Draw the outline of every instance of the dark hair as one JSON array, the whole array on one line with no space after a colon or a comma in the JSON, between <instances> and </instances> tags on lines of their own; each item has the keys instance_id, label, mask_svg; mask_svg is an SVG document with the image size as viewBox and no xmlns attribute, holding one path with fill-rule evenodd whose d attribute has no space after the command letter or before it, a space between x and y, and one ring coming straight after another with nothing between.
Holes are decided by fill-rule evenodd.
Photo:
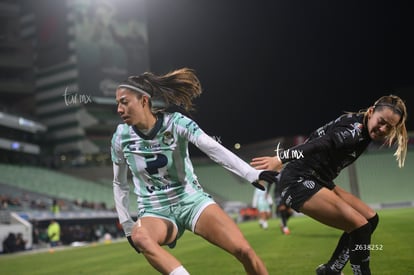
<instances>
[{"instance_id":1,"label":"dark hair","mask_svg":"<svg viewBox=\"0 0 414 275\"><path fill-rule=\"evenodd\" d=\"M151 97L151 106L154 113L165 110L173 105L188 112L193 111L194 107L192 100L202 94L201 83L195 74L194 70L187 68L181 68L162 75L156 75L150 72L146 72L138 76L131 76L125 81L120 84L119 87L131 86L130 90L138 92L139 96L147 94Z\"/></svg>"}]
</instances>

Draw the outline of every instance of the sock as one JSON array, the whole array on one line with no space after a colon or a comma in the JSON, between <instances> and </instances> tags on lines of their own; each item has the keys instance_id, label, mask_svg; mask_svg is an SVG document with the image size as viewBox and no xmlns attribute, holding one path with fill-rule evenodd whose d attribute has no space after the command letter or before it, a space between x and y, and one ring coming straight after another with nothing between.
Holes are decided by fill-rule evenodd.
<instances>
[{"instance_id":1,"label":"sock","mask_svg":"<svg viewBox=\"0 0 414 275\"><path fill-rule=\"evenodd\" d=\"M350 241L350 246L349 250L350 262L354 275L371 275L370 269L369 267L370 251L368 248L370 244L371 240L371 227L370 223L368 223L356 229L349 233Z\"/></svg>"},{"instance_id":2,"label":"sock","mask_svg":"<svg viewBox=\"0 0 414 275\"><path fill-rule=\"evenodd\" d=\"M327 264L328 269L329 269L334 272L339 272L344 268L346 264L349 259L349 245L350 237L348 233L344 232L340 238L339 240L336 248Z\"/></svg>"},{"instance_id":3,"label":"sock","mask_svg":"<svg viewBox=\"0 0 414 275\"><path fill-rule=\"evenodd\" d=\"M368 219L369 224L370 222L371 228L371 232L372 230L371 234L373 233L377 226L379 222L379 217L377 213L372 217L373 218Z\"/></svg>"},{"instance_id":4,"label":"sock","mask_svg":"<svg viewBox=\"0 0 414 275\"><path fill-rule=\"evenodd\" d=\"M170 271L169 275L189 275L189 273L182 265L176 268L171 272Z\"/></svg>"},{"instance_id":5,"label":"sock","mask_svg":"<svg viewBox=\"0 0 414 275\"><path fill-rule=\"evenodd\" d=\"M282 212L281 210L280 217L281 215L281 220L283 227L286 227L287 226L287 222L290 216L289 212L287 210L283 210Z\"/></svg>"},{"instance_id":6,"label":"sock","mask_svg":"<svg viewBox=\"0 0 414 275\"><path fill-rule=\"evenodd\" d=\"M345 266L349 259L349 234L345 232L344 232L341 237L338 243L336 248L327 264L326 264L328 268L329 269L334 272L341 272ZM376 213L372 218L368 219L368 221L371 226L371 234L373 233L377 226L379 221L379 217Z\"/></svg>"}]
</instances>

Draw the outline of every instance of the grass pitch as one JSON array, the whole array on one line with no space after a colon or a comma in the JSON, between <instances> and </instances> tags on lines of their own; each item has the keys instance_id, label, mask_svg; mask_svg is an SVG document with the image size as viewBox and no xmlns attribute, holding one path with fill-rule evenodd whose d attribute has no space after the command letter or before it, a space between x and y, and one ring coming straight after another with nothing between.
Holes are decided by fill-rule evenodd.
<instances>
[{"instance_id":1,"label":"grass pitch","mask_svg":"<svg viewBox=\"0 0 414 275\"><path fill-rule=\"evenodd\" d=\"M269 230L262 230L256 221L243 223L239 225L244 234L266 265L270 274L290 274L294 275L313 274L317 265L326 261L330 256L336 244L341 232L321 224L307 217L294 217L288 222L292 234L287 236L281 234L278 220L271 220ZM51 253L47 250L42 252L27 252L9 255L0 255L0 273L4 275L67 274L98 274L103 275L142 274L149 275L158 273L150 267L142 255L136 254L125 240L108 244L92 244L85 247L78 247L63 249L58 249ZM399 275L414 274L414 266L412 262L414 258L413 240L414 224L414 207L405 209L391 209L379 211L380 222L372 238L372 245L378 245L378 250L371 251L371 266L372 274L386 274ZM191 274L215 274L222 275L237 274L244 274L241 264L230 255L190 232L186 232L183 237L179 240L175 249L167 249L179 259ZM347 275L353 274L348 264L343 272Z\"/></svg>"}]
</instances>

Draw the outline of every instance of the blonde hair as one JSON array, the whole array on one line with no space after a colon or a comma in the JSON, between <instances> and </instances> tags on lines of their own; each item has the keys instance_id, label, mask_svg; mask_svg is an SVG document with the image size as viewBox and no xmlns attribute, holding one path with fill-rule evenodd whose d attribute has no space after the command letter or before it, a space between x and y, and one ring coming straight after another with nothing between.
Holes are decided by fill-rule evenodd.
<instances>
[{"instance_id":1,"label":"blonde hair","mask_svg":"<svg viewBox=\"0 0 414 275\"><path fill-rule=\"evenodd\" d=\"M146 72L138 76L131 76L125 81L120 84L120 86L132 86L136 88L130 90L138 91L138 94L150 95L151 101L156 102L161 102L162 104L156 107L152 108L154 112L162 111L171 106L172 105L178 106L188 112L194 110L193 99L201 95L202 91L200 82L198 78L195 74L194 70L187 68L182 68L167 73L163 75L156 75L150 72ZM139 93L139 90L146 91L144 92Z\"/></svg>"},{"instance_id":2,"label":"blonde hair","mask_svg":"<svg viewBox=\"0 0 414 275\"><path fill-rule=\"evenodd\" d=\"M407 150L408 137L406 128L405 124L407 117L407 113L406 106L402 99L395 95L391 95L387 96L384 96L378 99L373 105L374 111L381 110L384 108L390 108L396 114L400 115L400 120L397 124L395 128L392 129L390 133L386 138L385 144L386 144L390 147L397 141L398 146L394 154L398 163L400 168L404 166Z\"/></svg>"}]
</instances>

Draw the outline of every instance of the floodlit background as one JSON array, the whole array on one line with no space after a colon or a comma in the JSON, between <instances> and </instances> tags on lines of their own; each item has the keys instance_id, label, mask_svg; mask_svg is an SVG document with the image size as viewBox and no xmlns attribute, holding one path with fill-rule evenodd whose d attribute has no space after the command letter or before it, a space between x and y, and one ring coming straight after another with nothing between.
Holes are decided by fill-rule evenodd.
<instances>
[{"instance_id":1,"label":"floodlit background","mask_svg":"<svg viewBox=\"0 0 414 275\"><path fill-rule=\"evenodd\" d=\"M393 93L406 100L409 116L406 126L410 132L409 150L405 169L398 169L391 151L373 146L357 161L352 171L344 170L336 182L377 208L412 206L414 125L410 116L414 109L414 78L412 28L413 23L412 10L402 1L296 1L142 0L0 0L0 196L1 200L0 239L5 238L9 232L23 232L27 249L48 247L43 235L50 219L57 218L65 232L62 242L66 245L103 239L107 232L113 238L122 236L113 207L112 190L112 169L110 159L110 139L119 121L114 98L117 84L129 76L149 71L160 74L182 67L194 68L201 81L204 92L196 101L197 110L192 116L205 131L247 161L256 156L273 154L278 143L286 147L302 142L311 131L347 111L357 111L371 106L380 96ZM240 208L249 207L253 194L252 186L218 166L192 146L190 150L202 185L232 216L238 216ZM59 212L52 212L53 200L59 207ZM135 207L131 195L131 210Z\"/></svg>"}]
</instances>

